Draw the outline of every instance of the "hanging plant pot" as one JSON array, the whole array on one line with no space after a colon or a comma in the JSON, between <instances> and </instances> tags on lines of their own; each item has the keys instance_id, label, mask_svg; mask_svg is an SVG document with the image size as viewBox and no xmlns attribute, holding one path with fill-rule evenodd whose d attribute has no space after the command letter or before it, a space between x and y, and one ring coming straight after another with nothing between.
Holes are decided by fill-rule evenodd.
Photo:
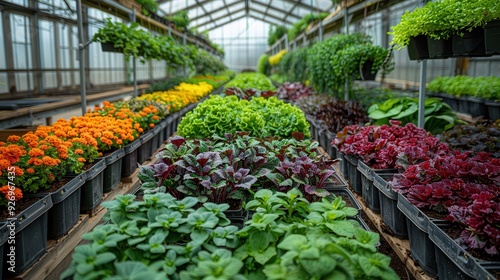
<instances>
[{"instance_id":1,"label":"hanging plant pot","mask_svg":"<svg viewBox=\"0 0 500 280\"><path fill-rule=\"evenodd\" d=\"M101 41L101 45L102 51L107 52L111 52L122 53L123 51L123 49L116 48L114 47L114 43L112 42L102 43Z\"/></svg>"},{"instance_id":2,"label":"hanging plant pot","mask_svg":"<svg viewBox=\"0 0 500 280\"><path fill-rule=\"evenodd\" d=\"M86 178L85 174L79 174L55 192L50 193L53 204L52 208L49 210L48 229L48 239L56 239L67 233L78 221L80 213L81 186L86 182Z\"/></svg>"},{"instance_id":3,"label":"hanging plant pot","mask_svg":"<svg viewBox=\"0 0 500 280\"><path fill-rule=\"evenodd\" d=\"M359 71L360 77L357 77L356 75L356 80L372 81L376 79L375 78L378 72L372 73L372 68L374 61L372 60L367 60L363 65Z\"/></svg>"},{"instance_id":4,"label":"hanging plant pot","mask_svg":"<svg viewBox=\"0 0 500 280\"><path fill-rule=\"evenodd\" d=\"M485 47L484 30L483 28L476 28L470 31L463 31L463 36L457 35L453 35L453 56L458 57L468 57L483 56L487 56Z\"/></svg>"},{"instance_id":5,"label":"hanging plant pot","mask_svg":"<svg viewBox=\"0 0 500 280\"><path fill-rule=\"evenodd\" d=\"M500 54L500 20L495 20L497 21L488 22L484 28L485 46L487 55L491 55Z\"/></svg>"},{"instance_id":6,"label":"hanging plant pot","mask_svg":"<svg viewBox=\"0 0 500 280\"><path fill-rule=\"evenodd\" d=\"M4 277L11 278L19 275L28 269L41 257L46 253L47 247L47 238L48 212L52 205L51 194L45 194L42 198L34 197L38 199L36 202L14 217L14 220L10 221L7 227L9 231L15 231L15 246L7 246L3 252L5 257L9 259L9 255L15 255L15 271L10 271L7 259L6 261L7 267L4 267ZM13 224L13 228L9 227Z\"/></svg>"},{"instance_id":7,"label":"hanging plant pot","mask_svg":"<svg viewBox=\"0 0 500 280\"><path fill-rule=\"evenodd\" d=\"M494 120L500 119L500 102L490 101L491 100L486 100L485 103L485 105L487 109L489 119Z\"/></svg>"},{"instance_id":8,"label":"hanging plant pot","mask_svg":"<svg viewBox=\"0 0 500 280\"><path fill-rule=\"evenodd\" d=\"M116 188L121 181L122 161L125 154L124 150L125 149L121 148L102 158L105 160L106 167L103 172L103 192L107 193Z\"/></svg>"},{"instance_id":9,"label":"hanging plant pot","mask_svg":"<svg viewBox=\"0 0 500 280\"><path fill-rule=\"evenodd\" d=\"M138 156L137 158L138 153L138 149L141 145L141 143L140 139L137 139L130 143L123 148L124 152L124 156L122 160L122 165L121 176L123 177L127 177L134 173L138 166Z\"/></svg>"},{"instance_id":10,"label":"hanging plant pot","mask_svg":"<svg viewBox=\"0 0 500 280\"><path fill-rule=\"evenodd\" d=\"M406 238L408 234L407 229L406 218L404 214L397 208L398 198L398 194L392 190L392 187L388 184L387 179L392 178L394 174L388 173L374 173L374 180L373 184L380 192L379 198L380 210L381 216L384 223L392 230L394 234L400 238Z\"/></svg>"},{"instance_id":11,"label":"hanging plant pot","mask_svg":"<svg viewBox=\"0 0 500 280\"><path fill-rule=\"evenodd\" d=\"M95 208L101 201L103 197L103 172L106 167L105 160L99 158L95 163L86 173L87 177L85 184L81 188L81 193L80 208L81 212L89 211Z\"/></svg>"},{"instance_id":12,"label":"hanging plant pot","mask_svg":"<svg viewBox=\"0 0 500 280\"><path fill-rule=\"evenodd\" d=\"M436 40L429 37L427 37L429 56L430 59L445 59L453 56L453 49L452 38Z\"/></svg>"},{"instance_id":13,"label":"hanging plant pot","mask_svg":"<svg viewBox=\"0 0 500 280\"><path fill-rule=\"evenodd\" d=\"M428 59L429 57L429 53L427 40L427 36L423 35L420 35L415 37L411 37L410 40L408 47L408 52L410 60L419 60Z\"/></svg>"}]
</instances>

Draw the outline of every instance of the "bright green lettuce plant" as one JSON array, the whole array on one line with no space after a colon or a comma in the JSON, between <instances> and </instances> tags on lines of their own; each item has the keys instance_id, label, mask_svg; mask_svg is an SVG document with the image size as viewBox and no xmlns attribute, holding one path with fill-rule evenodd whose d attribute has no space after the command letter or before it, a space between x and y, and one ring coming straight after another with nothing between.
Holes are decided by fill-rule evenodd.
<instances>
[{"instance_id":1,"label":"bright green lettuce plant","mask_svg":"<svg viewBox=\"0 0 500 280\"><path fill-rule=\"evenodd\" d=\"M306 139L310 137L309 125L302 111L295 106L285 103L274 97L266 98L261 97L253 98L249 101L245 100L240 100L235 96L228 96L224 97L216 96L211 96L210 98L199 104L196 108L185 115L178 127L178 135L188 138L204 138L216 135L222 136L226 133L234 133L239 131L248 132L253 136L263 137L268 136L286 137L291 138L293 133L302 133Z\"/></svg>"},{"instance_id":2,"label":"bright green lettuce plant","mask_svg":"<svg viewBox=\"0 0 500 280\"><path fill-rule=\"evenodd\" d=\"M259 72L257 73L249 72L251 73L240 73L235 76L231 81L226 84L224 88L233 88L231 87L238 88L244 90L249 89L253 89L263 91L269 90L272 91L276 90L276 87L273 85L271 80L264 74Z\"/></svg>"}]
</instances>

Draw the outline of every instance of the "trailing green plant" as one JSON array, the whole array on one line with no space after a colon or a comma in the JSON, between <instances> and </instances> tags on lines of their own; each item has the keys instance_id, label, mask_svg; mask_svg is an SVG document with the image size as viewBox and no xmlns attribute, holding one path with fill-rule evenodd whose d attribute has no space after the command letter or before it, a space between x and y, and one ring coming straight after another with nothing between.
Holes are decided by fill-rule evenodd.
<instances>
[{"instance_id":1,"label":"trailing green plant","mask_svg":"<svg viewBox=\"0 0 500 280\"><path fill-rule=\"evenodd\" d=\"M392 71L392 63L385 61L388 51L376 46L372 46L370 38L363 34L355 33L347 35L342 34L336 35L322 42L314 44L309 50L307 58L307 71L309 74L311 83L317 92L333 95L340 99L343 98L346 80L350 89L352 86L353 76L357 75L364 62L372 58L374 59L374 65L372 68L372 72L380 67L386 72Z\"/></svg>"},{"instance_id":2,"label":"trailing green plant","mask_svg":"<svg viewBox=\"0 0 500 280\"><path fill-rule=\"evenodd\" d=\"M147 12L151 12L156 13L158 10L158 4L156 1L152 0L134 0L138 3L145 9L147 13L144 14L148 15L149 13Z\"/></svg>"},{"instance_id":3,"label":"trailing green plant","mask_svg":"<svg viewBox=\"0 0 500 280\"><path fill-rule=\"evenodd\" d=\"M258 61L257 66L257 72L263 74L267 76L270 74L270 65L268 59L269 59L269 55L265 54L262 54Z\"/></svg>"},{"instance_id":4,"label":"trailing green plant","mask_svg":"<svg viewBox=\"0 0 500 280\"><path fill-rule=\"evenodd\" d=\"M179 29L183 30L187 28L188 28L189 24L190 24L190 20L188 15L188 11L184 10L182 10L172 15L167 17L167 18L169 21L174 23Z\"/></svg>"},{"instance_id":5,"label":"trailing green plant","mask_svg":"<svg viewBox=\"0 0 500 280\"><path fill-rule=\"evenodd\" d=\"M144 61L153 59L164 60L168 62L170 66L181 66L188 65L192 62L185 56L185 52L180 44L177 43L172 37L166 36L152 36L149 32L138 29L139 24L135 22L128 26L120 22L112 22L109 17L104 26L99 29L94 35L92 40L95 42L108 43L112 43L117 50L123 53L127 62L130 58L130 56L137 57Z\"/></svg>"},{"instance_id":6,"label":"trailing green plant","mask_svg":"<svg viewBox=\"0 0 500 280\"><path fill-rule=\"evenodd\" d=\"M381 47L366 43L364 44L355 44L338 51L331 61L332 65L334 65L334 74L341 77L354 74L357 78L365 79L362 76L362 70L365 63L373 63L369 71L373 74L377 73L379 69L382 69L383 75L390 73L394 68L394 63L384 63L390 51Z\"/></svg>"},{"instance_id":7,"label":"trailing green plant","mask_svg":"<svg viewBox=\"0 0 500 280\"><path fill-rule=\"evenodd\" d=\"M222 61L204 50L195 48L195 49L191 54L191 58L193 62L196 73L205 75L213 73L218 73L226 70L227 68Z\"/></svg>"},{"instance_id":8,"label":"trailing green plant","mask_svg":"<svg viewBox=\"0 0 500 280\"><path fill-rule=\"evenodd\" d=\"M301 18L300 20L293 24L291 28L288 31L288 38L289 40L293 40L295 38L302 32L307 28L310 23L318 21L323 19L328 16L328 13L317 13L319 14L310 13Z\"/></svg>"},{"instance_id":9,"label":"trailing green plant","mask_svg":"<svg viewBox=\"0 0 500 280\"><path fill-rule=\"evenodd\" d=\"M239 88L243 90L249 89L253 89L261 91L273 91L277 89L273 84L271 80L265 75L261 73L239 73L229 82L225 86L225 88L229 88L233 87L235 88Z\"/></svg>"},{"instance_id":10,"label":"trailing green plant","mask_svg":"<svg viewBox=\"0 0 500 280\"><path fill-rule=\"evenodd\" d=\"M443 0L439 1L428 1L423 7L419 7L412 11L406 11L397 25L391 27L392 31L393 39L391 43L395 45L396 49L400 49L408 45L411 37L415 37L419 35L427 35L434 40L446 39L455 34L462 35L464 30L470 31L476 27L483 27L489 22L500 17L500 5L497 1L481 0L474 1L462 0Z\"/></svg>"},{"instance_id":11,"label":"trailing green plant","mask_svg":"<svg viewBox=\"0 0 500 280\"><path fill-rule=\"evenodd\" d=\"M286 27L282 26L278 26L270 25L268 36L268 46L272 46L275 42L284 36L287 32L288 31Z\"/></svg>"},{"instance_id":12,"label":"trailing green plant","mask_svg":"<svg viewBox=\"0 0 500 280\"><path fill-rule=\"evenodd\" d=\"M418 98L401 97L390 99L382 103L377 103L372 105L368 109L369 118L373 119L377 125L388 124L390 120L397 120L401 121L403 125L409 123L418 124ZM438 134L451 128L457 124L461 123L453 110L448 104L441 102L441 100L437 98L426 98L425 103L424 126L425 129L433 134Z\"/></svg>"},{"instance_id":13,"label":"trailing green plant","mask_svg":"<svg viewBox=\"0 0 500 280\"><path fill-rule=\"evenodd\" d=\"M438 93L445 93L459 97L464 96L470 96L483 98L493 100L500 100L500 77L491 76L487 77L473 77L460 75L455 77L439 76L432 80L427 86L430 91Z\"/></svg>"}]
</instances>

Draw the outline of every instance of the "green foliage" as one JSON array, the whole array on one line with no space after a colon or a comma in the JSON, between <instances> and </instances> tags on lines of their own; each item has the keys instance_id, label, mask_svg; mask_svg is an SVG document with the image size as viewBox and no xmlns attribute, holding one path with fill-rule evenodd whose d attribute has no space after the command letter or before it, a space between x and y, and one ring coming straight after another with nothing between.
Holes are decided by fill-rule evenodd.
<instances>
[{"instance_id":1,"label":"green foliage","mask_svg":"<svg viewBox=\"0 0 500 280\"><path fill-rule=\"evenodd\" d=\"M188 11L182 10L172 15L167 17L167 18L169 21L174 23L178 28L183 29L187 28L189 26L190 20L188 15Z\"/></svg>"},{"instance_id":2,"label":"green foliage","mask_svg":"<svg viewBox=\"0 0 500 280\"><path fill-rule=\"evenodd\" d=\"M481 0L472 1L466 0L443 0L439 1L428 1L425 6L417 8L412 11L406 11L397 25L392 27L392 32L388 33L394 36L391 44L396 45L396 49L400 49L408 45L410 38L420 35L428 35L434 39L446 39L455 34L462 35L464 30L471 30L476 27L483 26L488 22L500 18L500 5L499 1Z\"/></svg>"},{"instance_id":3,"label":"green foliage","mask_svg":"<svg viewBox=\"0 0 500 280\"><path fill-rule=\"evenodd\" d=\"M439 93L437 92L445 93L459 97L462 96L471 96L494 100L500 100L500 77L488 76L490 77L480 77L458 76L454 77L437 77L428 84L428 89L433 92Z\"/></svg>"},{"instance_id":4,"label":"green foliage","mask_svg":"<svg viewBox=\"0 0 500 280\"><path fill-rule=\"evenodd\" d=\"M136 0L136 2L143 6L143 8L147 10L148 11L155 13L158 11L158 3L154 0Z\"/></svg>"},{"instance_id":5,"label":"green foliage","mask_svg":"<svg viewBox=\"0 0 500 280\"><path fill-rule=\"evenodd\" d=\"M312 85L317 92L330 94L342 99L345 86L346 78L351 88L354 76L359 75L359 70L367 60L374 59L374 64L372 68L372 72L382 67L385 73L392 70L392 63L384 64L388 51L378 46L373 46L368 36L358 33L346 35L342 34L336 35L320 43L317 43L309 50L307 58L307 71L310 77Z\"/></svg>"},{"instance_id":6,"label":"green foliage","mask_svg":"<svg viewBox=\"0 0 500 280\"><path fill-rule=\"evenodd\" d=\"M77 246L73 255L70 267L61 275L62 280L71 276L78 279L169 279L167 275L174 276L183 270L190 269L192 264L198 264L203 259L198 256L214 254L218 252L216 248L222 244L225 249L235 248L238 244L235 234L237 226L228 225L228 221L223 212L214 213L213 204L207 204L196 209L193 207L200 202L191 196L181 200L177 200L169 194L159 193L154 195L146 194L142 200L137 200L135 195L119 195L113 200L101 204L108 209L105 215L106 224L98 226L93 230L81 237L91 243ZM226 263L222 262L211 265L214 270L225 269ZM214 208L227 209L228 204L222 204Z\"/></svg>"},{"instance_id":7,"label":"green foliage","mask_svg":"<svg viewBox=\"0 0 500 280\"><path fill-rule=\"evenodd\" d=\"M125 55L125 59L128 60L130 56L139 57L142 61L154 59L163 60L167 61L169 65L180 66L189 65L191 62L185 54L182 46L175 41L172 37L164 36L152 36L149 32L138 29L139 24L135 22L128 26L119 22L113 22L108 18L104 26L97 31L93 37L93 42L109 43L113 43L115 48L120 51Z\"/></svg>"},{"instance_id":8,"label":"green foliage","mask_svg":"<svg viewBox=\"0 0 500 280\"><path fill-rule=\"evenodd\" d=\"M240 73L235 76L232 80L225 85L225 88L232 88L230 87L238 88L243 90L250 89L254 89L262 91L270 90L273 91L277 88L273 85L271 80L265 75L261 73Z\"/></svg>"},{"instance_id":9,"label":"green foliage","mask_svg":"<svg viewBox=\"0 0 500 280\"><path fill-rule=\"evenodd\" d=\"M167 194L145 194L140 201L133 195L118 195L114 200L102 203L107 210L104 218L109 223L100 225L82 236L88 243L76 247L69 267L59 278L90 279L281 279L388 279L397 279L397 275L389 266L390 258L377 252L376 247L380 238L378 234L364 230L354 218L358 210L347 206L340 196L311 203L304 199L300 191L293 189L286 193L262 189L254 194L253 199L247 203L247 208L256 211L239 231L236 226L222 224L227 220L223 212L229 205L208 203L200 205L196 198L190 197L178 200Z\"/></svg>"},{"instance_id":10,"label":"green foliage","mask_svg":"<svg viewBox=\"0 0 500 280\"><path fill-rule=\"evenodd\" d=\"M257 66L257 72L263 74L267 76L270 74L270 65L268 59L269 59L269 55L265 54L262 54L258 61Z\"/></svg>"},{"instance_id":11,"label":"green foliage","mask_svg":"<svg viewBox=\"0 0 500 280\"><path fill-rule=\"evenodd\" d=\"M269 30L268 41L268 45L271 46L278 40L284 36L286 33L287 35L287 28L283 26L275 26L271 25Z\"/></svg>"},{"instance_id":12,"label":"green foliage","mask_svg":"<svg viewBox=\"0 0 500 280\"><path fill-rule=\"evenodd\" d=\"M178 134L187 138L204 138L216 135L222 136L226 133L234 133L240 131L247 131L253 136L265 137L266 136L291 137L293 132L298 132L303 133L306 138L310 137L309 125L302 111L295 106L285 103L274 97L267 98L259 97L253 98L249 101L245 100L240 100L235 96L219 97L221 96L211 96L210 98L199 104L196 108L185 115L178 127Z\"/></svg>"},{"instance_id":13,"label":"green foliage","mask_svg":"<svg viewBox=\"0 0 500 280\"><path fill-rule=\"evenodd\" d=\"M222 61L211 54L202 49L198 49L193 46L191 53L191 58L193 62L195 70L197 74L204 74L206 75L212 73L218 73L226 70L227 68Z\"/></svg>"},{"instance_id":14,"label":"green foliage","mask_svg":"<svg viewBox=\"0 0 500 280\"><path fill-rule=\"evenodd\" d=\"M324 19L329 14L327 13L321 13L317 14L311 13L306 15L297 22L293 24L291 28L288 31L288 38L289 40L293 40L298 35L305 30L310 23L320 20Z\"/></svg>"},{"instance_id":15,"label":"green foliage","mask_svg":"<svg viewBox=\"0 0 500 280\"><path fill-rule=\"evenodd\" d=\"M374 120L376 125L389 124L389 120L400 120L403 125L410 122L416 125L418 124L418 98L401 97L387 100L386 102L374 104L368 108L369 117ZM455 113L451 107L437 98L426 98L425 103L424 128L433 134L438 134L452 127L456 124L460 123Z\"/></svg>"}]
</instances>

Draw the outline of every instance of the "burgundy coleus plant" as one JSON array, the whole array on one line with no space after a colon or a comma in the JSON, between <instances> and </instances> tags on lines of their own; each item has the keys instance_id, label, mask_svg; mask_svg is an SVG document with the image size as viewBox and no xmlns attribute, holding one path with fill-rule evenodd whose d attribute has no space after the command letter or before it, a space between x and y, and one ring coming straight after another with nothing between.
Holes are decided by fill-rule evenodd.
<instances>
[{"instance_id":1,"label":"burgundy coleus plant","mask_svg":"<svg viewBox=\"0 0 500 280\"><path fill-rule=\"evenodd\" d=\"M359 125L346 126L342 131L338 132L336 137L331 144L337 147L342 153L359 157L364 162L374 169L405 168L412 164L418 163L434 157L438 155L443 155L448 153L449 149L447 145L423 129L419 128L410 122L402 127L400 121L391 120L389 125L383 125L357 126Z\"/></svg>"},{"instance_id":2,"label":"burgundy coleus plant","mask_svg":"<svg viewBox=\"0 0 500 280\"><path fill-rule=\"evenodd\" d=\"M448 155L436 157L415 165L410 165L403 173L394 175L391 184L394 190L406 196L409 201L419 208L432 210L448 214L447 219L463 224L466 228L462 233L460 239L465 246L476 249L484 249L489 255L499 255L500 235L500 159L492 157L490 153L482 152L476 153L454 151Z\"/></svg>"},{"instance_id":3,"label":"burgundy coleus plant","mask_svg":"<svg viewBox=\"0 0 500 280\"><path fill-rule=\"evenodd\" d=\"M331 163L328 163L321 160L320 161L316 161L306 156L301 156L301 157L290 159L286 158L278 164L274 171L266 175L269 180L273 182L278 191L285 192L297 187L304 195L304 197L310 201L316 201L322 197L328 196L329 192L325 189L328 184L333 182L335 171Z\"/></svg>"}]
</instances>

